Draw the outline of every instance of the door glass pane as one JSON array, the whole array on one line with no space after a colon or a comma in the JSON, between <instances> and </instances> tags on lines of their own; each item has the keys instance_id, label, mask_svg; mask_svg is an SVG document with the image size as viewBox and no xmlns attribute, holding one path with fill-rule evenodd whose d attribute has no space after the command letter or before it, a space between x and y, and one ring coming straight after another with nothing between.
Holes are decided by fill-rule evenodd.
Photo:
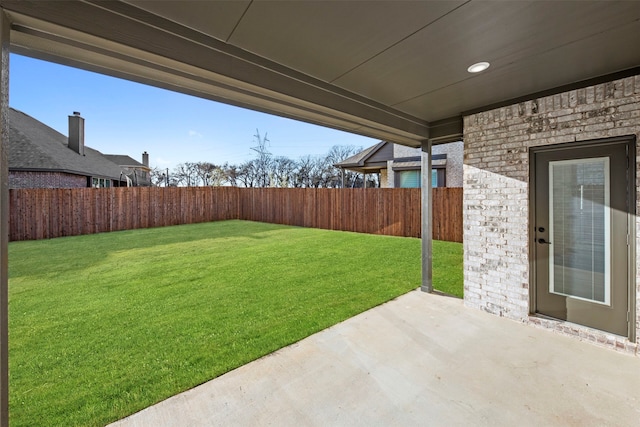
<instances>
[{"instance_id":1,"label":"door glass pane","mask_svg":"<svg viewBox=\"0 0 640 427\"><path fill-rule=\"evenodd\" d=\"M549 233L551 244L549 248L549 261L550 269L549 292L605 304L610 304L610 264L609 260L610 248L609 175L609 158L597 158L549 162L549 202L550 226Z\"/></svg>"}]
</instances>

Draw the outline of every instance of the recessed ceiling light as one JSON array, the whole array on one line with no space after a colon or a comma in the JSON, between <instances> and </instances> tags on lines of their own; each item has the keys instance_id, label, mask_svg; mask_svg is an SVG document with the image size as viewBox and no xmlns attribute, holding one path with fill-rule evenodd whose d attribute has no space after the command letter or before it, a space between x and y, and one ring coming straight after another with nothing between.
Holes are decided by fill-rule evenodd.
<instances>
[{"instance_id":1,"label":"recessed ceiling light","mask_svg":"<svg viewBox=\"0 0 640 427\"><path fill-rule=\"evenodd\" d=\"M483 71L489 68L490 64L487 62L478 62L468 67L467 71L471 73L478 73Z\"/></svg>"}]
</instances>

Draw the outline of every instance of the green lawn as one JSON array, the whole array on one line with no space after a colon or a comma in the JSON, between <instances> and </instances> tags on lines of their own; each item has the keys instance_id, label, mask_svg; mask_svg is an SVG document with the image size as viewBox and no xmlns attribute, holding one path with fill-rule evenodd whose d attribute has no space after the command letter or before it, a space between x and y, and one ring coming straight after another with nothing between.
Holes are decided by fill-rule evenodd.
<instances>
[{"instance_id":1,"label":"green lawn","mask_svg":"<svg viewBox=\"0 0 640 427\"><path fill-rule=\"evenodd\" d=\"M241 221L220 222L63 238L9 244L10 418L12 426L47 426L104 425L217 376L420 286L420 240L310 229ZM434 284L439 290L462 296L462 246L456 243L434 242Z\"/></svg>"}]
</instances>

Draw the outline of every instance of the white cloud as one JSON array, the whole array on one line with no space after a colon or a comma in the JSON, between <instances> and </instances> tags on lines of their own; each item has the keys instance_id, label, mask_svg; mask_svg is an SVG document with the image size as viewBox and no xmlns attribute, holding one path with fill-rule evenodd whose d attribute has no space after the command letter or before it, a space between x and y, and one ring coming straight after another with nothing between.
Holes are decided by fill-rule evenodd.
<instances>
[{"instance_id":1,"label":"white cloud","mask_svg":"<svg viewBox=\"0 0 640 427\"><path fill-rule=\"evenodd\" d=\"M189 130L188 135L190 136L188 137L193 137L202 138L203 135L200 133L194 130Z\"/></svg>"}]
</instances>

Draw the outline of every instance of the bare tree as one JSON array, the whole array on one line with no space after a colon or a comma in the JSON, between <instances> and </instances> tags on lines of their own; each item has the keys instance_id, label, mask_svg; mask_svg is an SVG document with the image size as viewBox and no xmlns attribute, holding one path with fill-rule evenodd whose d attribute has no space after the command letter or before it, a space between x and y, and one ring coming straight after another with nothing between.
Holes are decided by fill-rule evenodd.
<instances>
[{"instance_id":1,"label":"bare tree","mask_svg":"<svg viewBox=\"0 0 640 427\"><path fill-rule=\"evenodd\" d=\"M165 169L161 169L157 167L153 167L150 172L150 178L152 187L153 186L166 186L167 181L167 177L166 174L167 170Z\"/></svg>"},{"instance_id":2,"label":"bare tree","mask_svg":"<svg viewBox=\"0 0 640 427\"><path fill-rule=\"evenodd\" d=\"M280 156L273 159L271 163L271 185L277 187L283 187L283 188L292 186L294 178L293 176L296 168L296 162L287 157Z\"/></svg>"},{"instance_id":3,"label":"bare tree","mask_svg":"<svg viewBox=\"0 0 640 427\"><path fill-rule=\"evenodd\" d=\"M362 150L362 148L353 146L352 145L346 146L334 145L327 154L327 160L333 164L338 163L354 155Z\"/></svg>"},{"instance_id":4,"label":"bare tree","mask_svg":"<svg viewBox=\"0 0 640 427\"><path fill-rule=\"evenodd\" d=\"M209 162L187 163L178 164L171 174L173 185L191 186L200 185L211 185L220 186L226 183L232 186L255 187L265 187L271 186L280 187L313 188L363 187L363 175L333 166L360 151L356 146L333 146L326 155L316 156L306 155L296 161L284 156L273 157L266 147L268 140L266 134L262 137L257 129L255 137L258 145L251 149L257 152L257 157L238 165L226 163L221 167ZM372 175L367 176L368 186L377 186L377 176ZM156 177L154 182L161 183L161 177Z\"/></svg>"},{"instance_id":5,"label":"bare tree","mask_svg":"<svg viewBox=\"0 0 640 427\"><path fill-rule=\"evenodd\" d=\"M244 187L255 187L259 186L258 184L260 171L259 173L254 160L251 160L244 163L240 166L238 171L239 173L237 177L238 181L242 183Z\"/></svg>"},{"instance_id":6,"label":"bare tree","mask_svg":"<svg viewBox=\"0 0 640 427\"><path fill-rule=\"evenodd\" d=\"M359 182L358 178L359 174L355 172L339 168L334 165L345 160L350 157L361 151L362 147L348 146L340 146L336 145L332 147L327 155L327 173L332 176L328 179L331 183L331 187L337 187L354 188L363 185L357 185Z\"/></svg>"},{"instance_id":7,"label":"bare tree","mask_svg":"<svg viewBox=\"0 0 640 427\"><path fill-rule=\"evenodd\" d=\"M225 178L226 182L230 184L231 186L236 187L241 183L239 178L241 174L239 166L230 164L226 162L221 168Z\"/></svg>"},{"instance_id":8,"label":"bare tree","mask_svg":"<svg viewBox=\"0 0 640 427\"><path fill-rule=\"evenodd\" d=\"M210 182L215 170L216 170L217 166L212 163L208 162L199 162L195 164L196 174L197 180L196 185L210 186Z\"/></svg>"},{"instance_id":9,"label":"bare tree","mask_svg":"<svg viewBox=\"0 0 640 427\"><path fill-rule=\"evenodd\" d=\"M177 165L173 171L173 178L178 186L186 186L188 187L197 185L198 179L198 168L196 163L189 162L185 162Z\"/></svg>"},{"instance_id":10,"label":"bare tree","mask_svg":"<svg viewBox=\"0 0 640 427\"><path fill-rule=\"evenodd\" d=\"M320 188L327 188L327 160L326 156L319 156L315 158L313 165L312 174L312 183L313 187Z\"/></svg>"},{"instance_id":11,"label":"bare tree","mask_svg":"<svg viewBox=\"0 0 640 427\"><path fill-rule=\"evenodd\" d=\"M223 169L219 166L215 166L211 173L209 177L209 185L214 186L223 186L227 181L225 173Z\"/></svg>"},{"instance_id":12,"label":"bare tree","mask_svg":"<svg viewBox=\"0 0 640 427\"><path fill-rule=\"evenodd\" d=\"M292 186L298 188L305 188L312 187L312 171L315 160L312 156L307 155L300 158L296 163L296 167L293 172L292 179Z\"/></svg>"}]
</instances>

